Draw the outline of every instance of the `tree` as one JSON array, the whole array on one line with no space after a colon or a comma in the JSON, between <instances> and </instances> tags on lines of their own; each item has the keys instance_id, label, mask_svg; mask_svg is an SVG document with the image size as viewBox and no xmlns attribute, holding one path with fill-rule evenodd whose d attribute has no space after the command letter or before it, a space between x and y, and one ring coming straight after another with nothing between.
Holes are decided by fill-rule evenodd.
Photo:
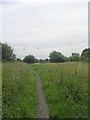
<instances>
[{"instance_id":1,"label":"tree","mask_svg":"<svg viewBox=\"0 0 90 120\"><path fill-rule=\"evenodd\" d=\"M33 63L37 62L37 60L33 55L30 55L26 56L23 60L24 62L29 63Z\"/></svg>"},{"instance_id":2,"label":"tree","mask_svg":"<svg viewBox=\"0 0 90 120\"><path fill-rule=\"evenodd\" d=\"M45 63L49 62L49 59L47 58L45 59L39 59L39 61L37 62L41 63Z\"/></svg>"},{"instance_id":3,"label":"tree","mask_svg":"<svg viewBox=\"0 0 90 120\"><path fill-rule=\"evenodd\" d=\"M72 61L79 61L80 60L80 56L79 53L72 53L72 56L69 57L69 60Z\"/></svg>"},{"instance_id":4,"label":"tree","mask_svg":"<svg viewBox=\"0 0 90 120\"><path fill-rule=\"evenodd\" d=\"M2 46L0 41L0 62L2 59Z\"/></svg>"},{"instance_id":5,"label":"tree","mask_svg":"<svg viewBox=\"0 0 90 120\"><path fill-rule=\"evenodd\" d=\"M88 49L84 49L81 54L81 61L90 62L90 48L86 48Z\"/></svg>"},{"instance_id":6,"label":"tree","mask_svg":"<svg viewBox=\"0 0 90 120\"><path fill-rule=\"evenodd\" d=\"M46 57L45 62L49 62L49 59L47 58Z\"/></svg>"},{"instance_id":7,"label":"tree","mask_svg":"<svg viewBox=\"0 0 90 120\"><path fill-rule=\"evenodd\" d=\"M22 60L19 58L17 58L17 61L21 62Z\"/></svg>"},{"instance_id":8,"label":"tree","mask_svg":"<svg viewBox=\"0 0 90 120\"><path fill-rule=\"evenodd\" d=\"M41 63L45 62L41 59L38 61Z\"/></svg>"},{"instance_id":9,"label":"tree","mask_svg":"<svg viewBox=\"0 0 90 120\"><path fill-rule=\"evenodd\" d=\"M2 43L2 60L7 61L14 61L16 59L16 55L13 53L13 49L6 43Z\"/></svg>"},{"instance_id":10,"label":"tree","mask_svg":"<svg viewBox=\"0 0 90 120\"><path fill-rule=\"evenodd\" d=\"M52 51L49 56L50 60L50 62L55 62L56 63L61 62L65 62L66 61L66 57L59 52L53 51Z\"/></svg>"}]
</instances>

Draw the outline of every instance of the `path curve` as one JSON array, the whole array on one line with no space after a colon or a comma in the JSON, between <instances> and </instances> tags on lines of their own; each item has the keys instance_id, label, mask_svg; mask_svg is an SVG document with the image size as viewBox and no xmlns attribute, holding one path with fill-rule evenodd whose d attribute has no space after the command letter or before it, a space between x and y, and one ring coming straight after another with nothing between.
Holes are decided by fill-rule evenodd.
<instances>
[{"instance_id":1,"label":"path curve","mask_svg":"<svg viewBox=\"0 0 90 120\"><path fill-rule=\"evenodd\" d=\"M49 114L47 105L43 91L40 77L38 73L37 74L35 70L34 69L35 76L36 74L37 85L38 99L38 105L39 103L38 108L38 113L36 117L37 118L49 118Z\"/></svg>"}]
</instances>

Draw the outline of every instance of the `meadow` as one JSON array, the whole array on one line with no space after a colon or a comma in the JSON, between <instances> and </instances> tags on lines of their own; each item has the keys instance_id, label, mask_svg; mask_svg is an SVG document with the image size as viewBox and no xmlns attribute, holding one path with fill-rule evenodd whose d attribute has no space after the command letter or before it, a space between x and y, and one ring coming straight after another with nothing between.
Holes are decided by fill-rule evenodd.
<instances>
[{"instance_id":1,"label":"meadow","mask_svg":"<svg viewBox=\"0 0 90 120\"><path fill-rule=\"evenodd\" d=\"M41 78L43 86L44 93L46 97L46 99L49 109L50 118L87 118L88 116L88 64L86 63L78 63L80 62L75 63L71 62L73 63L60 63L56 64L52 63L48 64L43 64L33 65L34 69L38 72Z\"/></svg>"},{"instance_id":2,"label":"meadow","mask_svg":"<svg viewBox=\"0 0 90 120\"><path fill-rule=\"evenodd\" d=\"M3 112L2 117L5 118L27 118L31 117L31 118L35 117L37 110L37 93L36 82L35 77L33 73L30 65L23 63L3 63L2 68L3 68L2 71L2 102L3 103L2 106L2 114Z\"/></svg>"},{"instance_id":3,"label":"meadow","mask_svg":"<svg viewBox=\"0 0 90 120\"><path fill-rule=\"evenodd\" d=\"M33 71L33 70L37 72L40 76L47 104L48 104L50 118L87 118L88 116L88 65L87 63L75 62L77 63L72 62L64 63L55 63L27 64L20 62L22 63L3 63L2 76L2 95L3 108L2 110L3 114L3 118L35 118L36 114L37 114L38 104L37 86L36 77Z\"/></svg>"},{"instance_id":4,"label":"meadow","mask_svg":"<svg viewBox=\"0 0 90 120\"><path fill-rule=\"evenodd\" d=\"M0 120L2 116L2 63L0 61Z\"/></svg>"}]
</instances>

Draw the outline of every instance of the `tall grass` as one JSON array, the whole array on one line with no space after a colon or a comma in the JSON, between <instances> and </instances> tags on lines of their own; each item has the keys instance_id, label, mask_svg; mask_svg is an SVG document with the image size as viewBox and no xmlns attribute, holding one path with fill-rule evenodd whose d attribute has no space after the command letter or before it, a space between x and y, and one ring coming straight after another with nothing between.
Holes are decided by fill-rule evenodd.
<instances>
[{"instance_id":1,"label":"tall grass","mask_svg":"<svg viewBox=\"0 0 90 120\"><path fill-rule=\"evenodd\" d=\"M33 118L36 116L38 107L37 108L38 97L37 93L35 76L33 72L32 68L36 70L36 71L40 76L42 81L43 89L45 94L49 109L49 114L50 118L87 118L88 116L88 64L86 63L67 63L55 64L51 63L45 64L35 64L31 65L23 63L3 63L2 76L2 80L3 84L2 85L2 98L3 108L2 110L3 114L3 118Z\"/></svg>"},{"instance_id":2,"label":"tall grass","mask_svg":"<svg viewBox=\"0 0 90 120\"><path fill-rule=\"evenodd\" d=\"M0 120L2 117L2 63L0 61Z\"/></svg>"},{"instance_id":3,"label":"tall grass","mask_svg":"<svg viewBox=\"0 0 90 120\"><path fill-rule=\"evenodd\" d=\"M3 81L2 90L2 104L3 102L2 113L3 113L2 116L4 118L34 118L37 112L37 95L36 82L34 74L33 74L31 66L27 65L29 64L19 63L3 63L2 68L3 66L2 73L2 83Z\"/></svg>"},{"instance_id":4,"label":"tall grass","mask_svg":"<svg viewBox=\"0 0 90 120\"><path fill-rule=\"evenodd\" d=\"M49 109L51 119L52 118L87 118L88 116L88 64L86 63L62 63L60 64L45 64L33 65L33 67L39 74L42 80L43 88L45 94Z\"/></svg>"}]
</instances>

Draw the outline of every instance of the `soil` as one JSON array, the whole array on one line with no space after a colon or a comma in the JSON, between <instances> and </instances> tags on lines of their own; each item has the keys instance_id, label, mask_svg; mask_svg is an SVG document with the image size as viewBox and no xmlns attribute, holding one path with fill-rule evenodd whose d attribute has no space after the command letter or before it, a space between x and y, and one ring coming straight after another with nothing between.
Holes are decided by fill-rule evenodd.
<instances>
[{"instance_id":1,"label":"soil","mask_svg":"<svg viewBox=\"0 0 90 120\"><path fill-rule=\"evenodd\" d=\"M37 82L37 86L38 98L38 112L36 118L49 118L49 113L47 105L44 94L42 87L41 80L39 74L36 73L36 70L35 73Z\"/></svg>"}]
</instances>

